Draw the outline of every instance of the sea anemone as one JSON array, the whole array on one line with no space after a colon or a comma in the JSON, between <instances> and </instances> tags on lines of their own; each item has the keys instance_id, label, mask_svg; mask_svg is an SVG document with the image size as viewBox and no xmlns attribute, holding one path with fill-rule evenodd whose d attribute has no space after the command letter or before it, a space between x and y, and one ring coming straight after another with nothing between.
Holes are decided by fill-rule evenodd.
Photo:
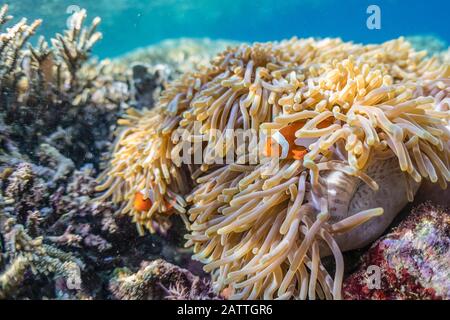
<instances>
[{"instance_id":1,"label":"sea anemone","mask_svg":"<svg viewBox=\"0 0 450 320\"><path fill-rule=\"evenodd\" d=\"M211 66L184 75L167 88L154 109L141 111L131 110L120 122L124 129L118 138L110 165L100 178L99 192L106 190L100 199L110 199L121 205L121 212L131 214L136 222L154 232L155 225L166 224L171 213L179 212L188 229L186 246L193 246L194 258L205 263L204 269L212 274L215 291L228 291L231 299L340 298L344 264L341 251L363 246L380 235L407 201L412 201L423 177L446 188L449 180L449 111L442 108L450 92L450 66L413 49L409 43L400 38L380 45L359 45L335 39L295 39L273 43L260 43L228 49L211 61ZM256 132L258 143L239 145L231 133L239 130ZM321 256L334 255L335 270L333 279L321 263ZM232 164L225 160L230 153L236 158ZM200 162L194 159L200 153Z\"/></svg>"},{"instance_id":2,"label":"sea anemone","mask_svg":"<svg viewBox=\"0 0 450 320\"><path fill-rule=\"evenodd\" d=\"M158 228L167 229L170 224L168 217L177 209L182 215L185 211L186 202L180 194L188 193L190 185L187 172L176 166L170 159L170 151L174 146L171 139L171 129L177 125L176 118L168 117L158 110L140 112L134 109L129 109L127 114L124 118L119 120L119 124L128 127L120 135L113 152L115 157L111 162L111 167L98 178L105 182L96 188L97 191L107 190L97 199L101 200L111 198L113 202L121 204L120 212L130 214L137 224L140 234L144 232L142 225L152 232Z\"/></svg>"}]
</instances>

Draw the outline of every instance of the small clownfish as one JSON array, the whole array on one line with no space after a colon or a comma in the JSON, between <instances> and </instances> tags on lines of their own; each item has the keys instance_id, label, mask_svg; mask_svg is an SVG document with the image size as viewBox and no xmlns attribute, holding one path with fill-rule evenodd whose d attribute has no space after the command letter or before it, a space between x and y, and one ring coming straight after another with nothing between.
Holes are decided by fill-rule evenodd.
<instances>
[{"instance_id":1,"label":"small clownfish","mask_svg":"<svg viewBox=\"0 0 450 320\"><path fill-rule=\"evenodd\" d=\"M276 132L269 138L267 140L265 148L265 156L271 157L276 155L282 159L301 160L309 152L308 147L313 143L319 139L317 138L296 138L295 133L305 125L306 121L304 119L290 124L282 128ZM321 129L327 127L333 123L334 119L332 118L329 120L325 120L318 124L317 128Z\"/></svg>"},{"instance_id":2,"label":"small clownfish","mask_svg":"<svg viewBox=\"0 0 450 320\"><path fill-rule=\"evenodd\" d=\"M149 211L152 206L154 199L151 199L151 197L144 198L145 194L144 190L143 190L139 192L136 192L134 202L134 206L135 210L140 211ZM152 191L151 194L153 193Z\"/></svg>"},{"instance_id":3,"label":"small clownfish","mask_svg":"<svg viewBox=\"0 0 450 320\"><path fill-rule=\"evenodd\" d=\"M143 198L147 195L144 188L142 191L136 192L134 200L134 209L137 211L149 211L151 208L155 200L154 198L154 194L153 190L150 190L147 198ZM173 204L169 203L165 200L166 209L169 210L173 208Z\"/></svg>"}]
</instances>

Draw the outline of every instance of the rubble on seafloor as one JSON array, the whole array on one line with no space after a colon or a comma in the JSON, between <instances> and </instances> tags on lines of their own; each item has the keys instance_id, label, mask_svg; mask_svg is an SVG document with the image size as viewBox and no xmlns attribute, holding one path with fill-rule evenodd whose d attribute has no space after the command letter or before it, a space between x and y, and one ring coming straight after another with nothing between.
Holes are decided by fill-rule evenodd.
<instances>
[{"instance_id":1,"label":"rubble on seafloor","mask_svg":"<svg viewBox=\"0 0 450 320\"><path fill-rule=\"evenodd\" d=\"M145 66L136 64L131 68L108 60L98 61L90 59L90 50L102 35L95 30L101 19L95 18L90 26L83 27L87 12L82 11L75 14L71 28L48 42L41 37L34 48L27 42L39 25L40 20L28 25L24 19L14 24L7 11L8 7L3 5L0 15L2 45L0 49L0 106L0 299L86 299L111 298L115 295L108 290L108 283L117 275L116 268L138 271L142 262L162 258L202 274L201 268L191 262L189 251L182 248L182 236L176 231L183 225L175 220L173 228L167 233L139 236L134 225L125 217L114 215L112 204L91 202L96 184L95 177L101 167L104 153L108 152L114 137L117 118L130 106L152 108L153 93L159 92L172 74L158 61L146 60ZM168 283L167 297L174 293Z\"/></svg>"},{"instance_id":2,"label":"rubble on seafloor","mask_svg":"<svg viewBox=\"0 0 450 320\"><path fill-rule=\"evenodd\" d=\"M194 275L189 271L176 266L160 259L150 262L144 261L139 271L134 274L127 269L116 270L115 275L110 282L109 287L115 299L130 300L153 300L157 299L186 300L203 300L222 299L214 293L211 284L206 280Z\"/></svg>"},{"instance_id":3,"label":"rubble on seafloor","mask_svg":"<svg viewBox=\"0 0 450 320\"><path fill-rule=\"evenodd\" d=\"M450 212L448 208L445 209L426 203L418 206L411 214L389 233L374 243L370 249L363 255L361 266L345 280L343 290L346 299L378 299L382 300L389 299L450 299L450 279L448 270L450 269Z\"/></svg>"}]
</instances>

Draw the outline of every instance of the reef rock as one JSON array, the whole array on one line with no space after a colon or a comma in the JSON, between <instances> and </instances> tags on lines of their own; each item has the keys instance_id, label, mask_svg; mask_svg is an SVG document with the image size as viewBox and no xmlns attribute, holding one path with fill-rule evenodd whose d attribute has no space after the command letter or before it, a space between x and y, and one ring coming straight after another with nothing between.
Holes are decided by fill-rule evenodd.
<instances>
[{"instance_id":1,"label":"reef rock","mask_svg":"<svg viewBox=\"0 0 450 320\"><path fill-rule=\"evenodd\" d=\"M110 280L109 290L113 293L113 297L117 299L134 300L153 300L157 299L182 300L203 300L220 299L214 294L210 283L193 274L189 271L176 266L161 259L154 260L156 261L143 263L142 267L135 274L126 269L116 269L115 276Z\"/></svg>"},{"instance_id":2,"label":"reef rock","mask_svg":"<svg viewBox=\"0 0 450 320\"><path fill-rule=\"evenodd\" d=\"M439 208L427 203L419 206L397 227L390 233L378 240L362 258L362 263L357 271L348 277L344 283L344 298L349 299L378 299L382 300L401 299L450 299L450 278L448 272L450 268L450 210Z\"/></svg>"}]
</instances>

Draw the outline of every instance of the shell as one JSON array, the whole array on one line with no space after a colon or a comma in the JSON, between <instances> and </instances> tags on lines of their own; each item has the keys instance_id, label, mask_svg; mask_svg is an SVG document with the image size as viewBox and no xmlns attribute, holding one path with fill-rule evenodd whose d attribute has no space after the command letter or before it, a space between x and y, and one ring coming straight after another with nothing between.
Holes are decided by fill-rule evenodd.
<instances>
[{"instance_id":1,"label":"shell","mask_svg":"<svg viewBox=\"0 0 450 320\"><path fill-rule=\"evenodd\" d=\"M405 206L408 202L407 192L409 183L414 194L418 191L420 184L414 181L401 171L396 158L392 158L382 161L374 161L369 164L365 172L376 181L379 187L377 191L373 190L366 184L357 178L338 171L331 171L325 177L328 195L328 199L332 222L338 222L361 211L373 208L380 207L384 208L384 215L374 218L344 234L337 235L335 238L342 251L346 251L361 248L369 244L378 238L387 228L392 222L396 216Z\"/></svg>"}]
</instances>

